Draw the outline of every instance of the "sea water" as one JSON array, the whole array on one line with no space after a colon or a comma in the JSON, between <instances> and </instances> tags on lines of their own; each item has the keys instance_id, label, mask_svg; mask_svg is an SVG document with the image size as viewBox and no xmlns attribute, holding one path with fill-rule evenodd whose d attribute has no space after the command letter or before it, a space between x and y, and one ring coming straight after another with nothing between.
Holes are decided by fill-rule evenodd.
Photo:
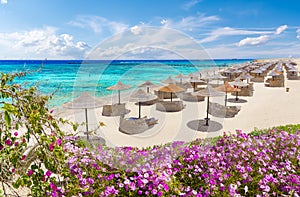
<instances>
[{"instance_id":1,"label":"sea water","mask_svg":"<svg viewBox=\"0 0 300 197\"><path fill-rule=\"evenodd\" d=\"M216 69L236 64L239 64L252 61L249 59L235 59L233 60L195 60L191 61L185 60L125 60L103 61L62 60L48 60L44 61L36 60L0 60L0 72L7 73L28 72L27 76L21 78L14 81L28 87L36 84L42 94L54 94L53 98L50 102L51 107L59 106L64 103L70 101L78 96L83 92L88 92L94 96L101 97L109 95L114 92L105 89L115 84L120 81L125 84L131 85L134 88L148 80L154 83L161 84L161 81L170 76L174 77L180 73L185 75L202 70Z\"/></svg>"}]
</instances>

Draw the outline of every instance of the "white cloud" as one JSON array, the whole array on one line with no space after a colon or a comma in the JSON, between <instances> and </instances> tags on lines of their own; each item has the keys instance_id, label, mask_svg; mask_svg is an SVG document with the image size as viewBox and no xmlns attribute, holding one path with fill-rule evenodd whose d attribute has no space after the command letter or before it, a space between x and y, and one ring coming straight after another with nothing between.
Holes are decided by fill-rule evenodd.
<instances>
[{"instance_id":1,"label":"white cloud","mask_svg":"<svg viewBox=\"0 0 300 197\"><path fill-rule=\"evenodd\" d=\"M142 32L142 28L136 25L132 27L131 26L130 31L135 35L137 35L141 33Z\"/></svg>"},{"instance_id":2,"label":"white cloud","mask_svg":"<svg viewBox=\"0 0 300 197\"><path fill-rule=\"evenodd\" d=\"M300 51L300 43L297 43L299 44L293 42L289 43L285 42L281 43L274 43L274 42L267 45L269 46L265 45L260 47L256 47L255 50L250 50L247 47L241 48L231 44L227 45L223 45L213 46L209 48L206 48L207 52L215 59L241 58L280 58L292 56L295 57L300 57L298 51Z\"/></svg>"},{"instance_id":3,"label":"white cloud","mask_svg":"<svg viewBox=\"0 0 300 197\"><path fill-rule=\"evenodd\" d=\"M297 39L299 39L300 41L300 29L297 29L296 31L297 35Z\"/></svg>"},{"instance_id":4,"label":"white cloud","mask_svg":"<svg viewBox=\"0 0 300 197\"><path fill-rule=\"evenodd\" d=\"M163 25L167 25L168 21L169 20L164 19L159 22Z\"/></svg>"},{"instance_id":5,"label":"white cloud","mask_svg":"<svg viewBox=\"0 0 300 197\"><path fill-rule=\"evenodd\" d=\"M91 52L87 58L92 59L162 59L184 59L195 59L197 58L208 59L209 57L203 48L194 40L190 37L180 32L173 29L167 28L149 27L143 26L136 26L129 31L126 31L120 34L118 34L106 40L96 47ZM132 33L137 30L142 33Z\"/></svg>"},{"instance_id":6,"label":"white cloud","mask_svg":"<svg viewBox=\"0 0 300 197\"><path fill-rule=\"evenodd\" d=\"M46 57L50 59L74 59L83 58L87 52L90 48L88 44L84 42L75 42L73 37L68 34L58 34L56 28L52 27L45 27L45 28L28 31L21 32L7 33L0 33L0 37L3 38L0 44L0 48L5 48L13 54L6 54L10 55L18 53L23 56L30 56L30 58L44 58ZM17 57L11 57L14 59Z\"/></svg>"},{"instance_id":7,"label":"white cloud","mask_svg":"<svg viewBox=\"0 0 300 197\"><path fill-rule=\"evenodd\" d=\"M3 4L7 4L7 0L1 0L0 3Z\"/></svg>"},{"instance_id":8,"label":"white cloud","mask_svg":"<svg viewBox=\"0 0 300 197\"><path fill-rule=\"evenodd\" d=\"M200 0L190 0L190 1L185 4L184 3L183 9L188 10L192 7L199 3L200 2L202 1Z\"/></svg>"},{"instance_id":9,"label":"white cloud","mask_svg":"<svg viewBox=\"0 0 300 197\"><path fill-rule=\"evenodd\" d=\"M280 34L288 28L288 26L287 25L283 25L279 27L278 27L275 32L274 34L279 35Z\"/></svg>"},{"instance_id":10,"label":"white cloud","mask_svg":"<svg viewBox=\"0 0 300 197\"><path fill-rule=\"evenodd\" d=\"M211 42L217 39L222 36L226 36L241 35L255 35L268 34L272 34L272 32L270 31L255 31L251 30L237 29L229 27L225 27L223 28L219 28L209 33L209 36L201 40L200 39L200 43Z\"/></svg>"},{"instance_id":11,"label":"white cloud","mask_svg":"<svg viewBox=\"0 0 300 197\"><path fill-rule=\"evenodd\" d=\"M178 21L175 21L170 19L166 19L162 20L163 24L164 27L176 29L182 31L192 31L196 29L198 29L205 26L206 25L213 22L221 20L220 19L220 18L216 16L206 16L202 14L201 15L185 17Z\"/></svg>"},{"instance_id":12,"label":"white cloud","mask_svg":"<svg viewBox=\"0 0 300 197\"><path fill-rule=\"evenodd\" d=\"M240 41L237 45L237 46L242 47L240 46L253 45L259 45L267 42L270 38L270 37L266 35L262 35L262 36L250 38L248 37Z\"/></svg>"},{"instance_id":13,"label":"white cloud","mask_svg":"<svg viewBox=\"0 0 300 197\"><path fill-rule=\"evenodd\" d=\"M82 28L88 28L92 29L95 33L101 33L106 30L109 30L110 33L114 34L122 32L129 27L126 24L114 21L111 21L103 17L97 16L79 16L74 20L72 21L68 24Z\"/></svg>"}]
</instances>

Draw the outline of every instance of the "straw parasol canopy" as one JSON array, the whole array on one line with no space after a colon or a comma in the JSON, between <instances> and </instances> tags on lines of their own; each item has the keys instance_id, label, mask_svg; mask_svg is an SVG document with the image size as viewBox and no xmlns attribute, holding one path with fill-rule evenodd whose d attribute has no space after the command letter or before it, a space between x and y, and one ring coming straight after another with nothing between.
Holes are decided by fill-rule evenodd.
<instances>
[{"instance_id":1,"label":"straw parasol canopy","mask_svg":"<svg viewBox=\"0 0 300 197\"><path fill-rule=\"evenodd\" d=\"M139 118L141 118L141 102L144 102L153 100L157 98L157 96L153 94L149 93L147 93L143 90L141 89L139 89L135 91L130 95L130 99L128 99L132 102L138 102L139 106Z\"/></svg>"},{"instance_id":2,"label":"straw parasol canopy","mask_svg":"<svg viewBox=\"0 0 300 197\"><path fill-rule=\"evenodd\" d=\"M146 87L147 89L147 93L149 93L149 89L154 87L158 87L159 86L155 84L148 80L142 84L141 84L137 87Z\"/></svg>"},{"instance_id":3,"label":"straw parasol canopy","mask_svg":"<svg viewBox=\"0 0 300 197\"><path fill-rule=\"evenodd\" d=\"M216 87L215 90L223 92L225 92L225 107L227 104L227 93L233 92L237 92L241 91L241 90L232 86L226 81L223 85Z\"/></svg>"},{"instance_id":4,"label":"straw parasol canopy","mask_svg":"<svg viewBox=\"0 0 300 197\"><path fill-rule=\"evenodd\" d=\"M260 69L256 69L252 71L251 72L251 73L258 74L260 77L260 73L261 74L264 72Z\"/></svg>"},{"instance_id":5,"label":"straw parasol canopy","mask_svg":"<svg viewBox=\"0 0 300 197\"><path fill-rule=\"evenodd\" d=\"M239 77L241 78L239 79L247 80L245 79L250 79L255 78L248 73L244 73L244 71Z\"/></svg>"},{"instance_id":6,"label":"straw parasol canopy","mask_svg":"<svg viewBox=\"0 0 300 197\"><path fill-rule=\"evenodd\" d=\"M209 98L212 97L217 97L224 96L225 94L225 93L218 91L213 88L211 87L213 86L207 85L207 87L205 89L192 93L193 96L203 96L208 98L207 101L207 114L206 119L205 117L206 122L205 126L209 126L208 122L209 120L208 116L209 110Z\"/></svg>"},{"instance_id":7,"label":"straw parasol canopy","mask_svg":"<svg viewBox=\"0 0 300 197\"><path fill-rule=\"evenodd\" d=\"M176 84L170 83L169 85L161 87L159 90L159 91L164 92L172 93L171 94L171 102L172 100L172 94L174 93L183 92L186 90L180 87L175 85Z\"/></svg>"},{"instance_id":8,"label":"straw parasol canopy","mask_svg":"<svg viewBox=\"0 0 300 197\"><path fill-rule=\"evenodd\" d=\"M280 73L276 72L278 71L273 70L269 72L268 76L272 76L272 80L275 80L275 76L276 77L280 76Z\"/></svg>"},{"instance_id":9,"label":"straw parasol canopy","mask_svg":"<svg viewBox=\"0 0 300 197\"><path fill-rule=\"evenodd\" d=\"M88 124L88 120L87 109L91 109L100 107L104 105L105 103L105 102L94 97L93 97L86 92L83 92L80 96L72 101L64 103L62 106L65 108L74 109L85 109L86 127L86 132L88 141L89 139Z\"/></svg>"},{"instance_id":10,"label":"straw parasol canopy","mask_svg":"<svg viewBox=\"0 0 300 197\"><path fill-rule=\"evenodd\" d=\"M239 77L239 78L243 80L247 80L247 83L249 83L249 79L255 78L248 73L243 72Z\"/></svg>"},{"instance_id":11,"label":"straw parasol canopy","mask_svg":"<svg viewBox=\"0 0 300 197\"><path fill-rule=\"evenodd\" d=\"M241 87L241 88L249 86L249 85L250 84L246 83L243 82L239 79L234 80L236 81L230 82L230 85L233 85L235 87ZM238 101L238 90L236 93L236 99L234 100Z\"/></svg>"},{"instance_id":12,"label":"straw parasol canopy","mask_svg":"<svg viewBox=\"0 0 300 197\"><path fill-rule=\"evenodd\" d=\"M117 90L118 92L118 101L119 101L118 103L120 104L120 91L123 90L131 88L133 86L123 84L123 83L119 81L116 85L108 87L108 88L105 89L110 90Z\"/></svg>"},{"instance_id":13,"label":"straw parasol canopy","mask_svg":"<svg viewBox=\"0 0 300 197\"><path fill-rule=\"evenodd\" d=\"M202 85L206 84L206 82L205 81L200 79L193 78L189 80L190 83L194 83L193 84L194 91L196 88L196 83L198 83Z\"/></svg>"},{"instance_id":14,"label":"straw parasol canopy","mask_svg":"<svg viewBox=\"0 0 300 197\"><path fill-rule=\"evenodd\" d=\"M180 84L182 84L182 80L185 78L187 78L187 76L186 76L181 73L177 75L176 74L175 78L179 78L180 80Z\"/></svg>"},{"instance_id":15,"label":"straw parasol canopy","mask_svg":"<svg viewBox=\"0 0 300 197\"><path fill-rule=\"evenodd\" d=\"M214 74L209 78L219 80L226 79L228 78L222 75L218 72L216 73L218 74Z\"/></svg>"},{"instance_id":16,"label":"straw parasol canopy","mask_svg":"<svg viewBox=\"0 0 300 197\"><path fill-rule=\"evenodd\" d=\"M250 85L247 83L242 82L240 79L236 79L235 81L231 82L230 81L230 85L236 86L239 87L245 87Z\"/></svg>"},{"instance_id":17,"label":"straw parasol canopy","mask_svg":"<svg viewBox=\"0 0 300 197\"><path fill-rule=\"evenodd\" d=\"M169 84L174 84L176 81L173 79L172 78L170 75L167 79L163 80L162 79L162 83Z\"/></svg>"}]
</instances>

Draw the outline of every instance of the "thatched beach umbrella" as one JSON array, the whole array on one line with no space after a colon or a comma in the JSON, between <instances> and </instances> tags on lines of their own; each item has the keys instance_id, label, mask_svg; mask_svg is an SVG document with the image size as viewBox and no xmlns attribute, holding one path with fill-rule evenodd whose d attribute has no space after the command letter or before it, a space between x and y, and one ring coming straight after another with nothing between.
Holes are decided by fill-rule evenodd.
<instances>
[{"instance_id":1,"label":"thatched beach umbrella","mask_svg":"<svg viewBox=\"0 0 300 197\"><path fill-rule=\"evenodd\" d=\"M109 90L117 90L118 92L118 102L120 105L120 91L123 90L131 88L133 86L123 84L123 83L119 81L116 85L108 87L108 88L105 89Z\"/></svg>"},{"instance_id":2,"label":"thatched beach umbrella","mask_svg":"<svg viewBox=\"0 0 300 197\"><path fill-rule=\"evenodd\" d=\"M149 92L150 88L158 87L159 86L155 84L148 80L142 84L141 84L137 87L146 87L147 89L147 93L151 92L150 91Z\"/></svg>"},{"instance_id":3,"label":"thatched beach umbrella","mask_svg":"<svg viewBox=\"0 0 300 197\"><path fill-rule=\"evenodd\" d=\"M256 74L256 76L260 76L264 71L258 68L259 69L256 69L250 72Z\"/></svg>"},{"instance_id":4,"label":"thatched beach umbrella","mask_svg":"<svg viewBox=\"0 0 300 197\"><path fill-rule=\"evenodd\" d=\"M88 118L87 109L91 109L100 107L104 105L105 103L105 102L89 95L87 92L83 92L80 96L72 101L68 102L63 104L63 107L71 109L85 109L86 128L87 140L89 140Z\"/></svg>"},{"instance_id":5,"label":"thatched beach umbrella","mask_svg":"<svg viewBox=\"0 0 300 197\"><path fill-rule=\"evenodd\" d=\"M218 97L226 95L222 92L216 90L209 85L207 85L207 87L205 89L192 93L193 96L202 96L207 97L207 115L205 119L206 120L206 124L204 125L209 126L208 122L209 120L208 116L209 112L209 98L212 97Z\"/></svg>"},{"instance_id":6,"label":"thatched beach umbrella","mask_svg":"<svg viewBox=\"0 0 300 197\"><path fill-rule=\"evenodd\" d=\"M272 76L272 80L275 80L275 76L276 77L280 76L280 74L274 70L273 70L269 72L268 76Z\"/></svg>"},{"instance_id":7,"label":"thatched beach umbrella","mask_svg":"<svg viewBox=\"0 0 300 197\"><path fill-rule=\"evenodd\" d=\"M179 78L180 80L180 84L182 84L183 79L188 77L186 76L181 73L179 75L175 76L175 78Z\"/></svg>"},{"instance_id":8,"label":"thatched beach umbrella","mask_svg":"<svg viewBox=\"0 0 300 197\"><path fill-rule=\"evenodd\" d=\"M159 90L159 91L164 92L170 93L171 95L171 102L172 100L172 94L175 93L183 92L186 90L180 87L175 85L176 84L170 83L169 85L161 87Z\"/></svg>"},{"instance_id":9,"label":"thatched beach umbrella","mask_svg":"<svg viewBox=\"0 0 300 197\"><path fill-rule=\"evenodd\" d=\"M197 79L199 77L193 73L191 73L187 76L190 80L195 79Z\"/></svg>"},{"instance_id":10,"label":"thatched beach umbrella","mask_svg":"<svg viewBox=\"0 0 300 197\"><path fill-rule=\"evenodd\" d=\"M241 87L241 88L249 86L249 85L250 84L246 83L243 82L239 79L234 80L236 81L230 82L230 85L233 85L235 87ZM236 99L234 100L238 101L238 90L236 93Z\"/></svg>"},{"instance_id":11,"label":"thatched beach umbrella","mask_svg":"<svg viewBox=\"0 0 300 197\"><path fill-rule=\"evenodd\" d=\"M153 100L157 98L157 96L153 94L149 93L147 93L141 89L139 89L135 91L130 95L130 99L128 99L132 102L138 102L139 106L139 117L137 118L141 118L141 102L145 102Z\"/></svg>"},{"instance_id":12,"label":"thatched beach umbrella","mask_svg":"<svg viewBox=\"0 0 300 197\"><path fill-rule=\"evenodd\" d=\"M227 104L227 93L236 92L242 91L241 90L232 86L226 81L223 85L216 87L215 89L222 92L225 92L225 107Z\"/></svg>"},{"instance_id":13,"label":"thatched beach umbrella","mask_svg":"<svg viewBox=\"0 0 300 197\"><path fill-rule=\"evenodd\" d=\"M162 83L169 84L174 84L177 82L173 79L172 78L170 75L167 79L161 81Z\"/></svg>"},{"instance_id":14,"label":"thatched beach umbrella","mask_svg":"<svg viewBox=\"0 0 300 197\"><path fill-rule=\"evenodd\" d=\"M249 79L255 78L248 73L243 72L239 77L239 78L243 80L247 80L247 83L249 83Z\"/></svg>"},{"instance_id":15,"label":"thatched beach umbrella","mask_svg":"<svg viewBox=\"0 0 300 197\"><path fill-rule=\"evenodd\" d=\"M196 88L196 84L206 85L205 84L207 83L203 80L194 78L192 79L190 79L189 82L193 84L194 92Z\"/></svg>"},{"instance_id":16,"label":"thatched beach umbrella","mask_svg":"<svg viewBox=\"0 0 300 197\"><path fill-rule=\"evenodd\" d=\"M211 79L220 80L226 79L228 78L222 75L218 72L217 73L212 75L211 78Z\"/></svg>"}]
</instances>

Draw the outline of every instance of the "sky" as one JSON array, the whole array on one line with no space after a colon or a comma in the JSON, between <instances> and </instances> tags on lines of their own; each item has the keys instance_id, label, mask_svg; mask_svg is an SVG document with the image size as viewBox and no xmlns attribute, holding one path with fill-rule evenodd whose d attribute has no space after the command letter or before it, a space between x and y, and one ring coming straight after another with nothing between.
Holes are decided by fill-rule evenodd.
<instances>
[{"instance_id":1,"label":"sky","mask_svg":"<svg viewBox=\"0 0 300 197\"><path fill-rule=\"evenodd\" d=\"M296 0L268 0L260 1L254 0L250 1L242 0L144 0L62 0L0 0L0 59L84 59L94 51L99 52L97 58L101 59L113 59L119 54L131 50L139 49L140 57L152 47L151 52L143 57L149 59L157 54L160 59L171 59L170 53L162 53L158 50L152 50L159 47L171 50L178 54L192 54L189 58L197 59L202 57L193 50L195 44L211 58L215 59L300 57L300 14L298 10L300 3ZM169 34L157 34L150 31L146 34L142 34L143 29L149 27L157 29L169 29ZM136 35L144 42L135 42ZM184 52L177 46L185 46ZM193 47L183 42L193 43ZM165 39L168 43L161 44ZM160 39L160 43L153 41ZM179 35L174 37L174 32ZM141 45L146 46L141 50ZM131 39L127 39L130 33Z\"/></svg>"}]
</instances>

